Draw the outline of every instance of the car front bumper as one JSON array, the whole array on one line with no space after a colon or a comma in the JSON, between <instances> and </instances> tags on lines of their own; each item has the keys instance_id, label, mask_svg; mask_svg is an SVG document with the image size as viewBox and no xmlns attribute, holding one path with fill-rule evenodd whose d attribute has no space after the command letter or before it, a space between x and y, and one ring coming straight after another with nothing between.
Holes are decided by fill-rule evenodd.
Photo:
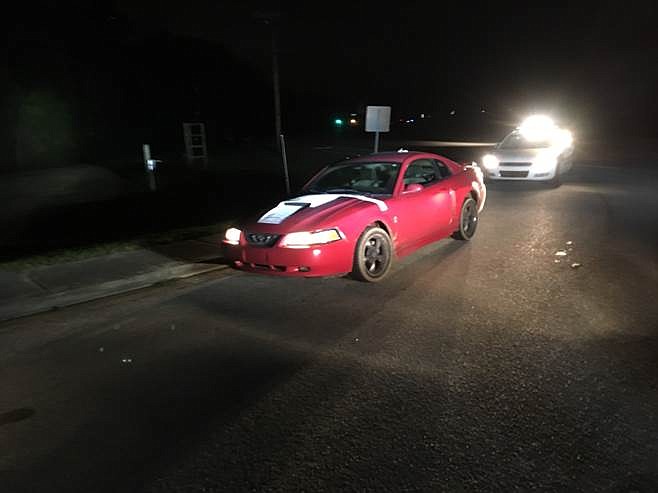
<instances>
[{"instance_id":1,"label":"car front bumper","mask_svg":"<svg viewBox=\"0 0 658 493\"><path fill-rule=\"evenodd\" d=\"M557 168L536 170L535 171L532 166L529 167L500 167L494 170L486 170L486 178L490 180L518 180L543 181L552 180L555 176L557 172Z\"/></svg>"},{"instance_id":2,"label":"car front bumper","mask_svg":"<svg viewBox=\"0 0 658 493\"><path fill-rule=\"evenodd\" d=\"M347 241L341 240L329 244L312 246L308 248L283 248L278 246L264 247L253 246L243 242L237 246L223 242L222 246L225 259L234 267L241 270L260 274L299 277L316 277L340 275L350 272L352 268L354 245Z\"/></svg>"},{"instance_id":3,"label":"car front bumper","mask_svg":"<svg viewBox=\"0 0 658 493\"><path fill-rule=\"evenodd\" d=\"M557 174L562 174L567 172L572 168L573 164L572 153L558 158L554 165L547 166L536 163L531 160L526 161L504 160L500 162L499 166L494 169L488 169L484 168L485 176L488 180L512 180L548 181L555 179Z\"/></svg>"}]
</instances>

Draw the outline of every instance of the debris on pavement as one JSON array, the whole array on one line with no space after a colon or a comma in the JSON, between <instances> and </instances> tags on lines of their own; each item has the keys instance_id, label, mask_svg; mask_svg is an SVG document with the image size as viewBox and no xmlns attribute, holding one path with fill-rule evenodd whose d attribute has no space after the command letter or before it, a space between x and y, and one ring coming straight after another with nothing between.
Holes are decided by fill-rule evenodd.
<instances>
[{"instance_id":1,"label":"debris on pavement","mask_svg":"<svg viewBox=\"0 0 658 493\"><path fill-rule=\"evenodd\" d=\"M576 269L582 266L582 264L577 262L575 262L571 264L571 268Z\"/></svg>"},{"instance_id":2,"label":"debris on pavement","mask_svg":"<svg viewBox=\"0 0 658 493\"><path fill-rule=\"evenodd\" d=\"M558 256L566 256L567 254L567 252L563 250L559 250L553 255Z\"/></svg>"},{"instance_id":3,"label":"debris on pavement","mask_svg":"<svg viewBox=\"0 0 658 493\"><path fill-rule=\"evenodd\" d=\"M566 244L566 245L571 246L569 245L573 245L573 241L569 240L571 241L567 241Z\"/></svg>"},{"instance_id":4,"label":"debris on pavement","mask_svg":"<svg viewBox=\"0 0 658 493\"><path fill-rule=\"evenodd\" d=\"M562 261L559 259L554 259L554 263L559 263Z\"/></svg>"}]
</instances>

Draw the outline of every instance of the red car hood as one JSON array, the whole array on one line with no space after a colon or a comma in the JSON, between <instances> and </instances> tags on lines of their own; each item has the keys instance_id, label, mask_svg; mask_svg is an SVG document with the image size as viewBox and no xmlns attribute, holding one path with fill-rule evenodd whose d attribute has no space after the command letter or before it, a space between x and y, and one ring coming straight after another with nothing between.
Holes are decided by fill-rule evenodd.
<instances>
[{"instance_id":1,"label":"red car hood","mask_svg":"<svg viewBox=\"0 0 658 493\"><path fill-rule=\"evenodd\" d=\"M346 216L366 208L378 208L383 211L387 209L385 201L362 196L351 196L332 194L324 194L322 195L307 195L287 200L264 214L258 219L247 224L245 230L252 232L265 232L281 234L299 231L311 231L327 227L340 226L339 221L345 220Z\"/></svg>"}]
</instances>

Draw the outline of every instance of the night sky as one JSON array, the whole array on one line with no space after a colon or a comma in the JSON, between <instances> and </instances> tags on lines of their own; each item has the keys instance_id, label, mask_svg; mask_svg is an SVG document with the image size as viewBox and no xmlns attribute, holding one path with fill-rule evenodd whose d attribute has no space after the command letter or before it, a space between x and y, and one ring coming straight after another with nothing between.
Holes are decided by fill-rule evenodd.
<instances>
[{"instance_id":1,"label":"night sky","mask_svg":"<svg viewBox=\"0 0 658 493\"><path fill-rule=\"evenodd\" d=\"M653 120L658 109L658 34L658 8L654 2L547 2L538 7L535 2L407 2L389 7L380 2L310 2L122 1L87 4L32 4L30 15L18 18L9 31L10 119L22 110L20 98L34 90L57 92L77 114L73 119L98 138L119 122L129 130L148 128L153 118L143 118L147 112L157 120L198 118L217 122L220 134L266 133L271 130L272 112L270 26L261 19L275 15L279 42L284 124L291 132L300 132L328 119L332 112L362 111L367 104L392 105L395 117L424 112L443 120L453 108L461 118L478 118L484 107L488 118L512 125L530 111L546 111L568 123L581 135L656 136Z\"/></svg>"},{"instance_id":2,"label":"night sky","mask_svg":"<svg viewBox=\"0 0 658 493\"><path fill-rule=\"evenodd\" d=\"M394 6L387 6L380 2L258 2L243 2L240 7L227 7L211 1L187 3L191 8L181 9L177 3L152 2L151 6L134 7L130 1L121 10L134 18L153 14L154 22L174 32L220 41L237 57L266 72L269 60L262 56L267 34L253 19L253 12L281 12L282 77L286 86L296 91L314 93L319 97L349 104L375 102L392 105L404 112L455 106L483 106L513 116L536 106L581 119L603 114L624 119L645 118L657 109L655 91L658 80L658 56L657 8L655 2L542 2L455 2L393 2Z\"/></svg>"}]
</instances>

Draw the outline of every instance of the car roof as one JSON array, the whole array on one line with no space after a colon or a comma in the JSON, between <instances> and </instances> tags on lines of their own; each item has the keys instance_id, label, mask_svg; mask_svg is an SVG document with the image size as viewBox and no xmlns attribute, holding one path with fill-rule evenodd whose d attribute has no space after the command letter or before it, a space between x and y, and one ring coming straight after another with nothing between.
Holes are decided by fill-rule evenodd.
<instances>
[{"instance_id":1,"label":"car roof","mask_svg":"<svg viewBox=\"0 0 658 493\"><path fill-rule=\"evenodd\" d=\"M370 154L349 159L349 161L364 162L380 161L402 163L407 159L411 157L424 155L429 156L433 155L425 152L413 151L400 151L394 152L388 151L386 152L372 153Z\"/></svg>"}]
</instances>

